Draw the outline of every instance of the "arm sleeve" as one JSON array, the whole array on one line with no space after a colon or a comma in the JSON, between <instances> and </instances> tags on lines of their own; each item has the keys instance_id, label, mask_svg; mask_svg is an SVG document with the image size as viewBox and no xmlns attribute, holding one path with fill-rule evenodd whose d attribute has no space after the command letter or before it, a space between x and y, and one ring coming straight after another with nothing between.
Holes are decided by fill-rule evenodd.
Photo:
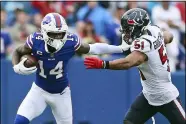
<instances>
[{"instance_id":1,"label":"arm sleeve","mask_svg":"<svg viewBox=\"0 0 186 124\"><path fill-rule=\"evenodd\" d=\"M123 53L123 51L121 47L122 46L117 46L109 45L105 43L97 43L93 44L89 44L90 48L89 53L92 54L106 54L119 53Z\"/></svg>"}]
</instances>

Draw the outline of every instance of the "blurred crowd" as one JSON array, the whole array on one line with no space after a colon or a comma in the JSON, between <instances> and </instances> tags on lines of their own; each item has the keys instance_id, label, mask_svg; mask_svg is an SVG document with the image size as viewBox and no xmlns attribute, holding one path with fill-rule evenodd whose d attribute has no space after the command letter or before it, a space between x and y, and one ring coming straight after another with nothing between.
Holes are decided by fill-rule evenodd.
<instances>
[{"instance_id":1,"label":"blurred crowd","mask_svg":"<svg viewBox=\"0 0 186 124\"><path fill-rule=\"evenodd\" d=\"M13 2L1 2L1 49L1 59L11 59L11 56L14 49L21 44L23 44L29 34L40 30L40 24L43 18L47 13L54 12L58 12L65 18L67 23L69 27L69 32L75 33L81 37L82 42L93 43L107 43L113 45L121 45L121 33L119 32L120 24L120 19L124 12L132 8L140 7L148 11L153 23L164 29L168 30L173 33L174 39L172 43L167 46L167 50L169 58L169 62L172 72L177 71L175 70L185 69L185 48L186 44L185 31L185 2L153 2L149 1L145 2L134 2L124 1L118 2L104 1L100 2L98 1L84 2L76 1L78 2L64 1L37 1Z\"/></svg>"}]
</instances>

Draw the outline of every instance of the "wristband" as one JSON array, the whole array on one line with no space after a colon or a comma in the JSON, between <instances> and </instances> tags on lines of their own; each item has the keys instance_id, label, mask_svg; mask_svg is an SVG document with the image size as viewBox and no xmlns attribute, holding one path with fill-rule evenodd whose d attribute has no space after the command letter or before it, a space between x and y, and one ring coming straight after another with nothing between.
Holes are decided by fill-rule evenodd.
<instances>
[{"instance_id":1,"label":"wristband","mask_svg":"<svg viewBox=\"0 0 186 124\"><path fill-rule=\"evenodd\" d=\"M103 68L105 69L109 69L109 61L103 61Z\"/></svg>"}]
</instances>

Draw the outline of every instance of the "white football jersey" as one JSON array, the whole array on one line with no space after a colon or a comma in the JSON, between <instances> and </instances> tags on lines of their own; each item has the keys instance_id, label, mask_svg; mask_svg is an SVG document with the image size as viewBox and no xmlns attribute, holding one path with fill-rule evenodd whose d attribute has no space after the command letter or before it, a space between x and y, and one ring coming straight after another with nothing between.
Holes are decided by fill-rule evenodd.
<instances>
[{"instance_id":1,"label":"white football jersey","mask_svg":"<svg viewBox=\"0 0 186 124\"><path fill-rule=\"evenodd\" d=\"M163 33L159 27L150 25L145 29L145 34L143 35L139 38L135 39L131 46L131 52L134 51L138 51L142 52L147 55L148 59L147 61L140 65L138 67L141 77L141 81L143 89L143 93L145 97L151 105L158 106L168 103L175 99L179 96L179 93L176 87L172 84L171 79L171 77L169 65L169 61L167 56L166 49L164 41Z\"/></svg>"}]
</instances>

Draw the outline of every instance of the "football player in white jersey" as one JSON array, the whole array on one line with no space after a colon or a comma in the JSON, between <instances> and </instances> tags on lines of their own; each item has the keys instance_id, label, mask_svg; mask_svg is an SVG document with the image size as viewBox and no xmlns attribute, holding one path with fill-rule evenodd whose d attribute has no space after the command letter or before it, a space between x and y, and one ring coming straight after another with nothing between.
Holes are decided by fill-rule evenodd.
<instances>
[{"instance_id":1,"label":"football player in white jersey","mask_svg":"<svg viewBox=\"0 0 186 124\"><path fill-rule=\"evenodd\" d=\"M125 124L142 124L144 123L155 114L159 112L167 118L171 124L185 124L185 112L180 102L179 93L177 89L173 84L171 80L170 70L169 66L169 62L166 51L166 44L172 41L165 38L168 38L163 36L163 32L158 26L154 26L150 24L149 16L145 10L139 8L135 8L128 11L122 16L121 21L121 30L123 39L130 47L130 54L124 58L118 59L111 61L104 61L94 57L87 57L84 62L85 66L89 69L103 69L122 70L128 69L134 66L138 67L141 77L141 82L143 89L142 91L131 106L127 113L123 122Z\"/></svg>"}]
</instances>

